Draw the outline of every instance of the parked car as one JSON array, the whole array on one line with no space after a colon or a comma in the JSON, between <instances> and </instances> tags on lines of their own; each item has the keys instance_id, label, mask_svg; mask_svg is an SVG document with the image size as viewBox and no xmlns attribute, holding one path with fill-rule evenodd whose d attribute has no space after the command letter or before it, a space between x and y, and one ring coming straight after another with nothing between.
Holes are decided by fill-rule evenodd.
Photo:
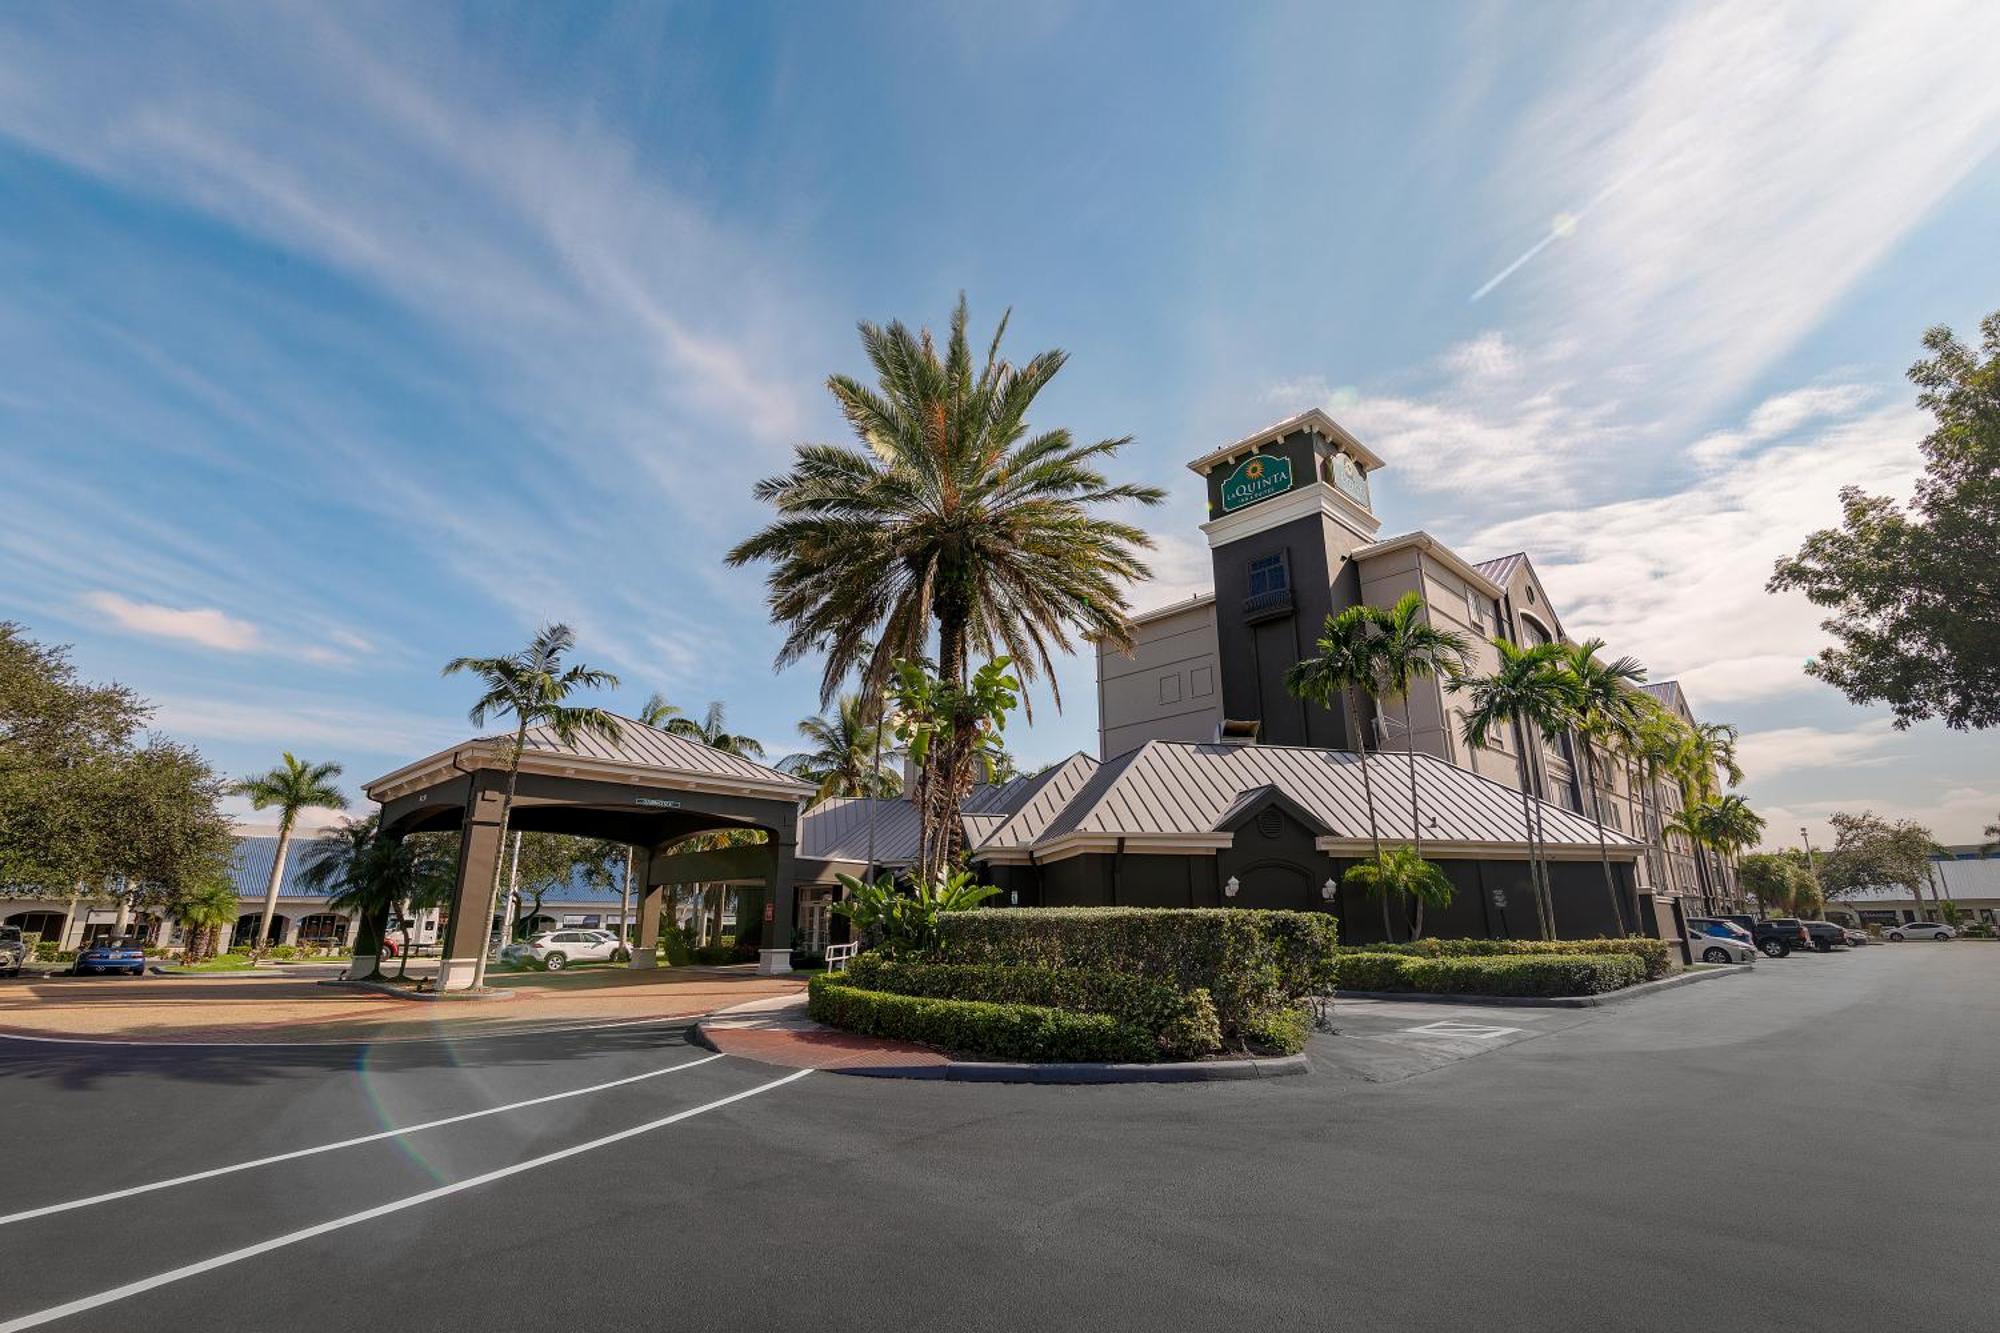
<instances>
[{"instance_id":1,"label":"parked car","mask_svg":"<svg viewBox=\"0 0 2000 1333\"><path fill-rule=\"evenodd\" d=\"M137 941L115 938L98 941L79 950L73 966L74 974L81 975L96 972L110 973L119 972L133 976L144 976L145 960L142 945Z\"/></svg>"},{"instance_id":2,"label":"parked car","mask_svg":"<svg viewBox=\"0 0 2000 1333\"><path fill-rule=\"evenodd\" d=\"M1794 949L1806 949L1812 947L1811 938L1803 923L1793 918L1761 920L1745 914L1729 914L1721 918L1743 927L1751 932L1756 947L1769 958L1786 958Z\"/></svg>"},{"instance_id":3,"label":"parked car","mask_svg":"<svg viewBox=\"0 0 2000 1333\"><path fill-rule=\"evenodd\" d=\"M569 929L541 933L526 940L513 942L501 949L501 960L512 965L537 967L558 972L571 963L589 961L625 961L630 955L614 932L603 930Z\"/></svg>"},{"instance_id":4,"label":"parked car","mask_svg":"<svg viewBox=\"0 0 2000 1333\"><path fill-rule=\"evenodd\" d=\"M1849 943L1847 929L1834 923L1823 921L1805 921L1803 923L1815 948L1820 952L1829 952L1836 947L1846 947Z\"/></svg>"},{"instance_id":5,"label":"parked car","mask_svg":"<svg viewBox=\"0 0 2000 1333\"><path fill-rule=\"evenodd\" d=\"M1688 917L1688 926L1692 929L1708 935L1722 935L1736 940L1747 946L1754 947L1754 937L1751 931L1731 920L1709 917Z\"/></svg>"},{"instance_id":6,"label":"parked car","mask_svg":"<svg viewBox=\"0 0 2000 1333\"><path fill-rule=\"evenodd\" d=\"M1864 931L1848 927L1843 927L1847 944L1851 946L1860 946L1869 944L1873 942L1870 936Z\"/></svg>"},{"instance_id":7,"label":"parked car","mask_svg":"<svg viewBox=\"0 0 2000 1333\"><path fill-rule=\"evenodd\" d=\"M1932 921L1916 921L1888 927L1885 931L1886 938L1894 943L1906 940L1928 940L1943 941L1955 938L1957 933L1953 927Z\"/></svg>"},{"instance_id":8,"label":"parked car","mask_svg":"<svg viewBox=\"0 0 2000 1333\"><path fill-rule=\"evenodd\" d=\"M1705 919L1690 919L1689 954L1696 962L1741 964L1754 962L1758 951L1739 928L1730 923L1706 919L1705 924L1715 929L1704 929L1699 926Z\"/></svg>"},{"instance_id":9,"label":"parked car","mask_svg":"<svg viewBox=\"0 0 2000 1333\"><path fill-rule=\"evenodd\" d=\"M0 925L0 971L18 977L30 951L22 932L18 927Z\"/></svg>"}]
</instances>

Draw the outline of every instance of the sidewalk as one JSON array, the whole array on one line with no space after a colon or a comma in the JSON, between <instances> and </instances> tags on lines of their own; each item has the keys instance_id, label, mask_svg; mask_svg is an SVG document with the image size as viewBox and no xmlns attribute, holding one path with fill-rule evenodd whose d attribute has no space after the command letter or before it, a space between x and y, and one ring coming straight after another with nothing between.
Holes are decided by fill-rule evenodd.
<instances>
[{"instance_id":1,"label":"sidewalk","mask_svg":"<svg viewBox=\"0 0 2000 1333\"><path fill-rule=\"evenodd\" d=\"M953 1062L946 1055L915 1043L863 1036L826 1027L807 1017L807 996L800 993L757 998L696 1024L697 1038L719 1052L781 1067L837 1070L863 1068L943 1067Z\"/></svg>"}]
</instances>

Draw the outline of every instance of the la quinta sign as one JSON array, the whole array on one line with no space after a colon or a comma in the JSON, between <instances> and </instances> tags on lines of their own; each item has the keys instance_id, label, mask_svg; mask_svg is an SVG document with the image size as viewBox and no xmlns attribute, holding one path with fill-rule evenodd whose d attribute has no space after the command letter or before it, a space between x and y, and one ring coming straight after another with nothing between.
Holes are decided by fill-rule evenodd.
<instances>
[{"instance_id":1,"label":"la quinta sign","mask_svg":"<svg viewBox=\"0 0 2000 1333\"><path fill-rule=\"evenodd\" d=\"M1293 484L1293 470L1291 460L1281 456L1253 454L1236 467L1223 481L1220 488L1221 507L1226 513L1289 491Z\"/></svg>"}]
</instances>

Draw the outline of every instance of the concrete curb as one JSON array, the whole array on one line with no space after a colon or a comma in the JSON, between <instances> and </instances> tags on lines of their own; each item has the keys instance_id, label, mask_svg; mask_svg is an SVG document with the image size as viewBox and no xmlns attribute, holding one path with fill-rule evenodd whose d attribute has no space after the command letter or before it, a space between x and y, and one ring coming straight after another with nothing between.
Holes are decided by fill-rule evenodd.
<instances>
[{"instance_id":1,"label":"concrete curb","mask_svg":"<svg viewBox=\"0 0 2000 1333\"><path fill-rule=\"evenodd\" d=\"M943 1064L852 1066L821 1066L819 1072L851 1076L939 1081L1057 1085L1061 1084L1176 1083L1231 1081L1305 1074L1311 1067L1303 1054L1294 1056L1160 1064L987 1062L951 1060ZM707 1049L728 1054L710 1035L704 1022L696 1021L691 1030L691 1040ZM741 1055L737 1058L756 1060L755 1056Z\"/></svg>"},{"instance_id":2,"label":"concrete curb","mask_svg":"<svg viewBox=\"0 0 2000 1333\"><path fill-rule=\"evenodd\" d=\"M411 988L364 980L323 979L316 981L316 985L383 994L401 1000L416 1002L480 1002L510 1000L517 998L511 989L493 988L475 992L467 990L439 992L433 991L415 992Z\"/></svg>"},{"instance_id":3,"label":"concrete curb","mask_svg":"<svg viewBox=\"0 0 2000 1333\"><path fill-rule=\"evenodd\" d=\"M1482 995L1335 990L1335 999L1363 999L1457 1005L1478 1005L1499 1007L1578 1008L1598 1007L1644 997L1665 990L1726 976L1751 972L1752 965L1703 965L1700 970L1688 970L1672 976L1597 995L1557 997L1480 996Z\"/></svg>"}]
</instances>

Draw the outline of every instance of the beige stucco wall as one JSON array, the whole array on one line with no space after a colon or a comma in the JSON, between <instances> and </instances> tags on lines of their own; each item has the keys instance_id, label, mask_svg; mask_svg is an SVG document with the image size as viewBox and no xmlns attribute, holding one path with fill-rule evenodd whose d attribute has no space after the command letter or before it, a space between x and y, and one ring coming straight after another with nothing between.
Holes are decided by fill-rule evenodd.
<instances>
[{"instance_id":1,"label":"beige stucco wall","mask_svg":"<svg viewBox=\"0 0 2000 1333\"><path fill-rule=\"evenodd\" d=\"M1101 758L1110 759L1152 739L1197 742L1213 741L1222 712L1216 621L1212 601L1199 601L1179 610L1142 619L1135 627L1133 648L1129 654L1100 642L1097 663Z\"/></svg>"}]
</instances>

